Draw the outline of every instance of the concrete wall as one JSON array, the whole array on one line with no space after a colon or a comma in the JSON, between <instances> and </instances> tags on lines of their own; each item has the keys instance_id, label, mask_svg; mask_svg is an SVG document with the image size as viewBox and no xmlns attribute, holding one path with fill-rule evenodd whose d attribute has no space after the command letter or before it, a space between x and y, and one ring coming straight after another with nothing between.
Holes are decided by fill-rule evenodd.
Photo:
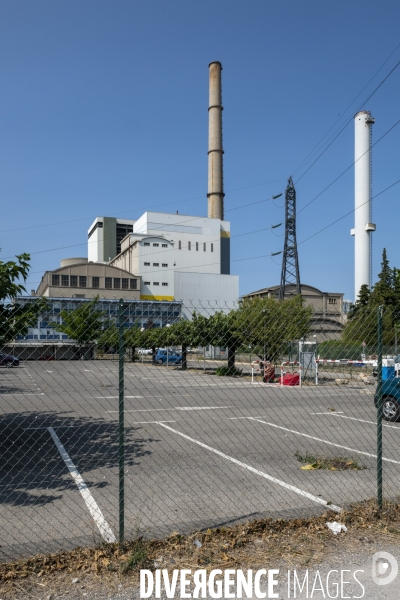
<instances>
[{"instance_id":1,"label":"concrete wall","mask_svg":"<svg viewBox=\"0 0 400 600\"><path fill-rule=\"evenodd\" d=\"M184 318L190 319L194 311L207 316L219 311L228 312L230 310L238 307L239 295L239 277L235 275L205 274L197 273L187 273L175 271L175 299L183 301L182 312Z\"/></svg>"}]
</instances>

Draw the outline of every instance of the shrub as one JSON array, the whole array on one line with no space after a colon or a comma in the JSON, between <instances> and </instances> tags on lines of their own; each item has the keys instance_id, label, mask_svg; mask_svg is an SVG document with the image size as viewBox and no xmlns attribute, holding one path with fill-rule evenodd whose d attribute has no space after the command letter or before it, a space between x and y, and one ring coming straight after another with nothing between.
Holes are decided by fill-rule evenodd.
<instances>
[{"instance_id":1,"label":"shrub","mask_svg":"<svg viewBox=\"0 0 400 600\"><path fill-rule=\"evenodd\" d=\"M239 369L235 367L221 366L216 369L215 374L219 376L241 376L242 374L242 369Z\"/></svg>"}]
</instances>

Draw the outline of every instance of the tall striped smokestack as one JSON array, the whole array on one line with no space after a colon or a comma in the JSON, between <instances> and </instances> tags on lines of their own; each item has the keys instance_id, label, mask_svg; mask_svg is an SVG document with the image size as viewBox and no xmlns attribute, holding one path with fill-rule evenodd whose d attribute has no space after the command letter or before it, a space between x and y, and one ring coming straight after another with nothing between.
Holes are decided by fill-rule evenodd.
<instances>
[{"instance_id":1,"label":"tall striped smokestack","mask_svg":"<svg viewBox=\"0 0 400 600\"><path fill-rule=\"evenodd\" d=\"M208 218L215 218L223 220L224 216L223 168L222 127L222 117L221 74L222 68L221 63L216 61L209 64L209 134L208 157Z\"/></svg>"}]
</instances>

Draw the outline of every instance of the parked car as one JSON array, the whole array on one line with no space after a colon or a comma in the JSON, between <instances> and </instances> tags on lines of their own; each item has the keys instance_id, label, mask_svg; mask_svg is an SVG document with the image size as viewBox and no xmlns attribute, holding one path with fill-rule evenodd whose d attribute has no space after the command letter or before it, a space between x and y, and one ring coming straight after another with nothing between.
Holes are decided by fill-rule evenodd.
<instances>
[{"instance_id":1,"label":"parked car","mask_svg":"<svg viewBox=\"0 0 400 600\"><path fill-rule=\"evenodd\" d=\"M155 362L158 364L165 364L168 360L168 364L180 364L182 361L182 355L174 352L172 351L168 351L163 349L159 349L156 354L155 358Z\"/></svg>"},{"instance_id":2,"label":"parked car","mask_svg":"<svg viewBox=\"0 0 400 600\"><path fill-rule=\"evenodd\" d=\"M138 349L138 351L137 351L139 355L151 355L152 353L152 349Z\"/></svg>"},{"instance_id":3,"label":"parked car","mask_svg":"<svg viewBox=\"0 0 400 600\"><path fill-rule=\"evenodd\" d=\"M382 414L384 420L391 421L400 421L400 380L399 376L394 378L388 379L382 382ZM377 407L377 397L375 394L374 401Z\"/></svg>"},{"instance_id":4,"label":"parked car","mask_svg":"<svg viewBox=\"0 0 400 600\"><path fill-rule=\"evenodd\" d=\"M8 355L4 353L0 353L0 365L3 365L9 368L16 366L19 366L19 360L18 358L13 356L14 355Z\"/></svg>"}]
</instances>

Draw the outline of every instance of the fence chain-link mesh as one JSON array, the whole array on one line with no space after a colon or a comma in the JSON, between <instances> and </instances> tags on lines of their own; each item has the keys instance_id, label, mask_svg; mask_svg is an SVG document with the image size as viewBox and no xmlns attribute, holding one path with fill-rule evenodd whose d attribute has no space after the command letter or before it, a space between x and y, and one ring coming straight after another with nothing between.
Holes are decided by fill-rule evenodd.
<instances>
[{"instance_id":1,"label":"fence chain-link mesh","mask_svg":"<svg viewBox=\"0 0 400 600\"><path fill-rule=\"evenodd\" d=\"M317 318L298 296L280 302L270 298L252 298L229 310L210 301L210 306L191 311L191 320L182 319L182 305L177 302L20 298L3 313L1 325L1 529L0 553L4 559L124 538L160 537L175 531L183 533L268 517L289 518L321 514L329 508L337 512L355 502L379 503L379 483L381 474L383 505L399 496L400 460L396 453L400 414L397 349L397 314L387 308L354 309L348 318L334 310ZM382 428L377 410L377 380L382 399ZM384 441L381 461L378 440Z\"/></svg>"}]
</instances>

